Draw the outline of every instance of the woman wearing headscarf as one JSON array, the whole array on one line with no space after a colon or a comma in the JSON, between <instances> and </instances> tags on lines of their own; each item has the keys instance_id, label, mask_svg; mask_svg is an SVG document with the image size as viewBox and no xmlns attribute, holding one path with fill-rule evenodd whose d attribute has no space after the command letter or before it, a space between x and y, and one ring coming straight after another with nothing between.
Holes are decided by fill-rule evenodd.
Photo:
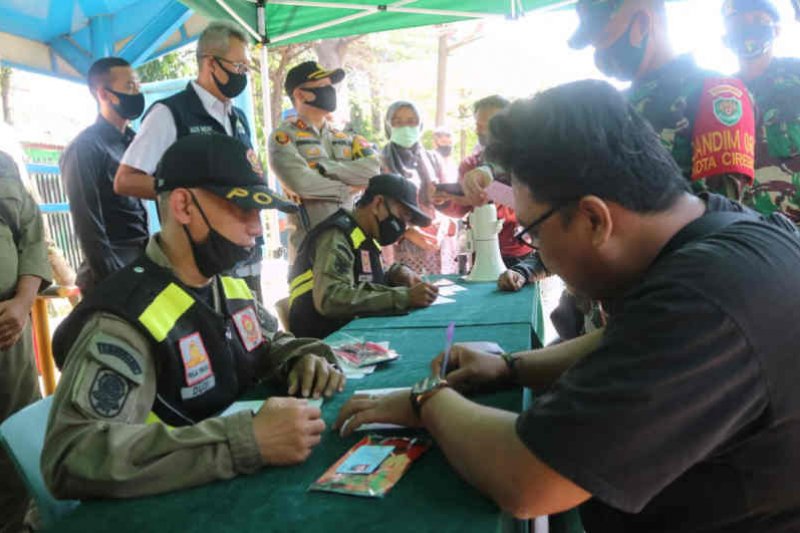
<instances>
[{"instance_id":1,"label":"woman wearing headscarf","mask_svg":"<svg viewBox=\"0 0 800 533\"><path fill-rule=\"evenodd\" d=\"M439 274L448 274L457 272L455 228L454 222L436 211L432 202L436 184L445 182L441 161L434 153L425 149L421 144L422 122L420 111L414 103L406 101L397 101L388 108L385 120L385 130L390 142L383 148L381 156L383 172L398 174L412 181L419 191L418 204L434 222L426 228L409 227L400 241L393 247L394 261L404 263L416 271Z\"/></svg>"}]
</instances>

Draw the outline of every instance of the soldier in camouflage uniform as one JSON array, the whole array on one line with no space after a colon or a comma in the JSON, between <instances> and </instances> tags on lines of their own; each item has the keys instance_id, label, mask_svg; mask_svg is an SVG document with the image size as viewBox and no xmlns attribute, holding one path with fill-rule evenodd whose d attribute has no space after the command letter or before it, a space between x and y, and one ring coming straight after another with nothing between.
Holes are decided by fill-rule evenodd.
<instances>
[{"instance_id":1,"label":"soldier in camouflage uniform","mask_svg":"<svg viewBox=\"0 0 800 533\"><path fill-rule=\"evenodd\" d=\"M800 225L800 60L795 58L774 58L772 44L779 33L779 12L769 0L726 0L723 7L727 33L725 39L727 46L737 54L740 64L740 76L745 82L755 98L758 114L756 133L756 172L754 186L746 192L744 200L749 205L765 215L779 211Z\"/></svg>"},{"instance_id":2,"label":"soldier in camouflage uniform","mask_svg":"<svg viewBox=\"0 0 800 533\"><path fill-rule=\"evenodd\" d=\"M748 174L726 172L697 180L693 167L696 117L707 109L702 109L700 105L710 105L701 97L706 79L722 77L718 74L700 69L689 55L675 56L670 48L667 32L667 21L663 0L579 0L578 8L581 24L569 44L574 48L584 48L589 45L595 47L595 63L604 74L633 82L627 93L629 101L652 125L696 191L710 190L738 200L752 177L752 168Z\"/></svg>"},{"instance_id":3,"label":"soldier in camouflage uniform","mask_svg":"<svg viewBox=\"0 0 800 533\"><path fill-rule=\"evenodd\" d=\"M301 212L289 216L289 263L293 263L300 245L307 232L340 208L352 209L355 194L366 187L370 178L379 172L380 164L372 145L361 136L333 129L325 117L336 109L336 93L333 85L345 78L343 69L327 70L315 62L309 61L292 68L287 75L284 87L297 112L297 116L284 121L269 137L269 156L271 167L284 188L301 200Z\"/></svg>"}]
</instances>

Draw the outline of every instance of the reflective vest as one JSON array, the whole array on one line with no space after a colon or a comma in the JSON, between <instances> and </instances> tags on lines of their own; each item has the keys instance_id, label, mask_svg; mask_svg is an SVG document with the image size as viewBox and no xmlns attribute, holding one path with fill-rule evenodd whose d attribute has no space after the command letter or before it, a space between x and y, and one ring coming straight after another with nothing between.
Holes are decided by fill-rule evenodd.
<instances>
[{"instance_id":1,"label":"reflective vest","mask_svg":"<svg viewBox=\"0 0 800 533\"><path fill-rule=\"evenodd\" d=\"M379 245L372 239L368 238L350 214L345 209L340 209L311 230L302 243L295 261L291 268L289 279L290 302L289 329L297 337L322 338L345 325L351 319L332 318L324 317L314 307L312 290L314 285L313 262L316 251L315 243L319 235L329 229L334 228L344 233L354 255L353 276L356 283L365 282L384 284L385 277L381 261Z\"/></svg>"},{"instance_id":2,"label":"reflective vest","mask_svg":"<svg viewBox=\"0 0 800 533\"><path fill-rule=\"evenodd\" d=\"M224 276L216 277L221 312L217 312L179 281L170 270L159 266L144 255L108 278L73 310L54 334L53 347L56 360L61 366L89 316L98 312L107 312L118 316L136 328L150 341L156 365L157 393L152 411L163 422L172 426L190 425L219 414L256 382L258 364L268 346L263 336L251 292L243 280Z\"/></svg>"}]
</instances>

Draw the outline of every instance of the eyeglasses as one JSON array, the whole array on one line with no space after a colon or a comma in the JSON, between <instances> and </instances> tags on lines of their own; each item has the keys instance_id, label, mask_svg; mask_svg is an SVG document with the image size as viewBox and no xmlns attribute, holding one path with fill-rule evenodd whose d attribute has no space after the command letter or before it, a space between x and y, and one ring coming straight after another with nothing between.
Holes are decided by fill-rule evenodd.
<instances>
[{"instance_id":1,"label":"eyeglasses","mask_svg":"<svg viewBox=\"0 0 800 533\"><path fill-rule=\"evenodd\" d=\"M521 244L535 250L539 249L538 238L539 240L538 228L549 218L557 212L576 200L568 200L557 204L537 218L527 226L522 229L514 235L514 239Z\"/></svg>"},{"instance_id":2,"label":"eyeglasses","mask_svg":"<svg viewBox=\"0 0 800 533\"><path fill-rule=\"evenodd\" d=\"M241 74L245 74L250 71L252 67L249 63L243 62L234 62L223 57L217 56L209 56L220 62L224 62L230 64L233 68L232 70L236 73Z\"/></svg>"}]
</instances>

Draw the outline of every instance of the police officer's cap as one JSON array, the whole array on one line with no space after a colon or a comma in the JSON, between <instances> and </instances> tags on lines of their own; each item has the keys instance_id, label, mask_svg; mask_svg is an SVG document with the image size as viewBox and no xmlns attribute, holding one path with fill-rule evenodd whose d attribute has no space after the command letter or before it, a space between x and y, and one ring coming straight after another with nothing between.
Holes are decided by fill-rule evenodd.
<instances>
[{"instance_id":1,"label":"police officer's cap","mask_svg":"<svg viewBox=\"0 0 800 533\"><path fill-rule=\"evenodd\" d=\"M287 95L291 96L294 89L304 83L329 78L333 84L341 82L345 76L344 70L340 68L332 70L328 70L321 66L318 62L312 61L307 61L292 68L288 73L284 85Z\"/></svg>"},{"instance_id":2,"label":"police officer's cap","mask_svg":"<svg viewBox=\"0 0 800 533\"><path fill-rule=\"evenodd\" d=\"M210 134L194 134L183 137L170 146L164 154L155 173L156 182L155 187L157 193L178 188L201 188L235 203L245 209L262 209L275 208L285 212L296 212L298 206L278 196L268 188L260 162L255 152L233 137L216 133Z\"/></svg>"},{"instance_id":3,"label":"police officer's cap","mask_svg":"<svg viewBox=\"0 0 800 533\"><path fill-rule=\"evenodd\" d=\"M578 28L568 42L573 49L583 49L594 41L608 24L612 16L625 0L579 0L576 7L580 22Z\"/></svg>"},{"instance_id":4,"label":"police officer's cap","mask_svg":"<svg viewBox=\"0 0 800 533\"><path fill-rule=\"evenodd\" d=\"M722 12L724 17L727 18L743 13L761 11L767 13L776 23L781 19L778 11L772 2L768 0L726 0L723 5Z\"/></svg>"},{"instance_id":5,"label":"police officer's cap","mask_svg":"<svg viewBox=\"0 0 800 533\"><path fill-rule=\"evenodd\" d=\"M412 224L420 227L424 227L431 224L431 218L419 209L417 198L418 191L416 186L407 179L395 174L381 174L371 178L364 194L367 198L379 195L391 198L407 207L412 213Z\"/></svg>"}]
</instances>

